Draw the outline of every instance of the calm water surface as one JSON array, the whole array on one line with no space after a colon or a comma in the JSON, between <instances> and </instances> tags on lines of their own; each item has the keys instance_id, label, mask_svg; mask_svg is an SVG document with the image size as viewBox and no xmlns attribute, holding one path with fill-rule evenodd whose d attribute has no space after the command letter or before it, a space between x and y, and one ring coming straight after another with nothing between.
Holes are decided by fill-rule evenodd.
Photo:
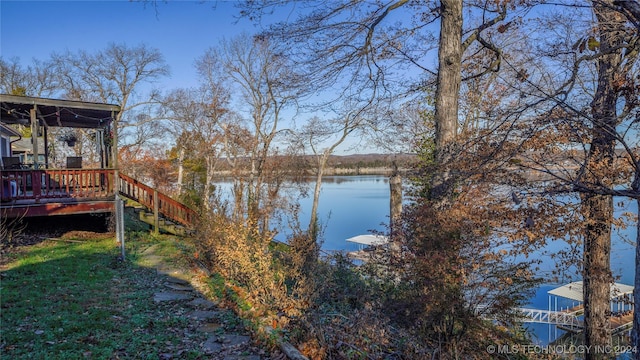
<instances>
[{"instance_id":1,"label":"calm water surface","mask_svg":"<svg viewBox=\"0 0 640 360\"><path fill-rule=\"evenodd\" d=\"M344 241L348 238L358 235L367 234L373 231L384 231L389 221L389 185L388 178L381 176L332 176L324 178L318 211L321 224L324 228L324 241L322 245L322 250L357 250L358 246ZM312 202L312 198L305 198L301 200L302 224L308 224Z\"/></svg>"},{"instance_id":2,"label":"calm water surface","mask_svg":"<svg viewBox=\"0 0 640 360\"><path fill-rule=\"evenodd\" d=\"M358 246L346 242L345 239L356 235L368 233L373 230L384 232L389 221L389 187L388 178L383 176L337 176L325 178L319 206L320 219L325 227L323 250L355 250ZM634 277L635 245L635 223L630 228L614 230L612 247L611 262L616 281L626 284L633 284ZM623 212L638 213L637 202L623 199L616 199L616 215ZM301 199L302 224L307 224L311 205L311 198ZM558 250L566 248L566 244L561 241L550 242L544 252L551 254ZM543 256L541 268L545 272L549 272L555 268L555 262L548 256ZM548 303L544 303L546 309ZM550 284L549 289L554 287Z\"/></svg>"},{"instance_id":3,"label":"calm water surface","mask_svg":"<svg viewBox=\"0 0 640 360\"><path fill-rule=\"evenodd\" d=\"M345 250L349 251L357 249L357 245L348 243L344 239L357 235L367 233L373 230L384 231L389 220L389 187L388 178L381 176L349 176L344 177L327 177L324 183L319 208L322 223L326 226L323 250ZM614 230L612 243L611 264L617 282L633 285L634 279L635 253L635 223L630 228ZM553 326L545 324L525 324L537 344L546 345L564 333ZM549 300L548 291L560 284L544 284L538 288L526 307L542 309L549 309ZM616 215L625 212L638 213L637 202L626 199L616 199ZM555 261L547 255L540 258L542 262L541 267L545 273L555 269ZM549 244L545 250L548 255L567 246L563 241L556 241ZM301 209L308 211L311 207L311 199L304 199L301 203ZM558 306L569 307L577 304L559 301ZM567 282L581 280L575 273ZM308 214L303 214L303 224L308 223Z\"/></svg>"},{"instance_id":4,"label":"calm water surface","mask_svg":"<svg viewBox=\"0 0 640 360\"><path fill-rule=\"evenodd\" d=\"M348 251L357 250L358 246L345 241L347 238L376 231L385 231L389 218L389 187L388 178L383 176L328 176L324 178L319 205L319 219L324 230L324 241L321 249L328 251L346 250ZM309 182L308 187L309 197L299 199L300 209L300 224L304 229L308 225L312 203L313 182ZM223 200L230 200L231 182L219 182L218 186ZM286 228L282 233L276 235L276 240L285 242L290 232Z\"/></svg>"},{"instance_id":5,"label":"calm water surface","mask_svg":"<svg viewBox=\"0 0 640 360\"><path fill-rule=\"evenodd\" d=\"M376 231L384 232L389 221L389 185L388 178L383 176L332 176L324 178L319 207L320 220L325 229L322 249L327 251L340 250L352 251L357 249L358 245L345 242L347 238ZM630 228L614 231L614 239L612 245L611 264L617 282L633 285L635 260L635 226ZM539 344L546 344L562 332L544 324L527 324ZM554 288L559 284L546 284L539 287L527 307L547 309L549 305L548 291ZM625 211L637 214L637 203L620 198L615 209L618 214ZM304 198L300 200L301 210L301 224L307 226L312 202L310 198ZM545 271L551 271L555 265L554 260L545 256L541 268ZM562 242L557 241L550 244L546 250L548 254L567 245ZM282 233L277 240L285 241L286 236ZM569 280L580 280L577 275ZM311 191L314 184L310 183Z\"/></svg>"}]
</instances>

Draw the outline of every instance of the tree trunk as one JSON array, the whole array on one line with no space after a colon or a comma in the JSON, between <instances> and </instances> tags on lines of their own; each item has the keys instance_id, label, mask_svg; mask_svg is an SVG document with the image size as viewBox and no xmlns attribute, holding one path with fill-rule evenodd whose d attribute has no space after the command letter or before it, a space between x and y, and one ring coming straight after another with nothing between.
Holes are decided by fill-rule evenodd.
<instances>
[{"instance_id":1,"label":"tree trunk","mask_svg":"<svg viewBox=\"0 0 640 360\"><path fill-rule=\"evenodd\" d=\"M182 195L183 189L184 165L185 151L184 147L179 148L178 163L178 176L177 180L178 194L180 196Z\"/></svg>"},{"instance_id":2,"label":"tree trunk","mask_svg":"<svg viewBox=\"0 0 640 360\"><path fill-rule=\"evenodd\" d=\"M257 160L255 156L255 149L253 154L252 154L250 162L250 169L249 176L247 184L247 200L246 198L247 206L247 214L250 219L255 220L254 216L256 215L255 203L256 199L255 189L256 189L255 183L256 175L256 164Z\"/></svg>"},{"instance_id":3,"label":"tree trunk","mask_svg":"<svg viewBox=\"0 0 640 360\"><path fill-rule=\"evenodd\" d=\"M613 280L610 267L611 233L611 223L613 211L613 200L611 196L587 194L583 197L582 204L587 229L584 244L583 284L584 298L584 327L585 345L603 349L611 343L608 320L610 293L610 286ZM595 354L586 354L586 359L597 359L606 358L607 354L593 353Z\"/></svg>"},{"instance_id":4,"label":"tree trunk","mask_svg":"<svg viewBox=\"0 0 640 360\"><path fill-rule=\"evenodd\" d=\"M462 41L462 0L442 0L440 8L441 16L441 22L438 59L439 66L435 99L435 143L436 147L435 160L438 165L445 165L436 177L435 175L431 194L434 199L442 199L449 191L449 172L446 167L452 154L452 147L457 135L459 96L461 81Z\"/></svg>"},{"instance_id":5,"label":"tree trunk","mask_svg":"<svg viewBox=\"0 0 640 360\"><path fill-rule=\"evenodd\" d=\"M212 186L216 164L216 160L215 155L207 155L205 158L206 167L205 180L203 195L204 208L208 211L211 211L211 206Z\"/></svg>"},{"instance_id":6,"label":"tree trunk","mask_svg":"<svg viewBox=\"0 0 640 360\"><path fill-rule=\"evenodd\" d=\"M462 0L441 0L441 23L438 60L439 65L435 104L436 146L438 152L442 151L456 138L457 132L459 94L461 82L462 38Z\"/></svg>"},{"instance_id":7,"label":"tree trunk","mask_svg":"<svg viewBox=\"0 0 640 360\"><path fill-rule=\"evenodd\" d=\"M313 199L310 219L308 228L310 233L315 240L317 240L318 224L318 208L323 176L326 164L328 158L328 154L326 153L319 157Z\"/></svg>"},{"instance_id":8,"label":"tree trunk","mask_svg":"<svg viewBox=\"0 0 640 360\"><path fill-rule=\"evenodd\" d=\"M636 242L635 265L635 274L633 295L634 303L632 342L632 346L635 348L634 355L635 359L640 360L640 343L640 306L635 306L635 299L640 299L640 219L638 217L636 227ZM639 210L640 212L640 197L636 201ZM634 189L637 191L640 189Z\"/></svg>"},{"instance_id":9,"label":"tree trunk","mask_svg":"<svg viewBox=\"0 0 640 360\"><path fill-rule=\"evenodd\" d=\"M403 206L402 201L403 194L402 189L402 177L399 173L396 165L394 161L394 170L389 179L390 191L390 243L389 247L391 251L391 256L399 256L401 253L401 247L397 240L401 233L402 221L402 210Z\"/></svg>"},{"instance_id":10,"label":"tree trunk","mask_svg":"<svg viewBox=\"0 0 640 360\"><path fill-rule=\"evenodd\" d=\"M320 247L318 242L319 228L318 211L319 201L322 185L322 181L324 172L330 151L327 151L318 158L318 165L311 212L308 228L304 240L300 245L298 252L302 257L301 270L306 275L311 275L309 272L314 270L318 260Z\"/></svg>"},{"instance_id":11,"label":"tree trunk","mask_svg":"<svg viewBox=\"0 0 640 360\"><path fill-rule=\"evenodd\" d=\"M633 352L635 359L640 360L640 340L640 306L636 307L635 304L635 299L640 299L640 216L636 221L636 242L635 265L635 272L633 296L634 302L633 324L632 339L632 345L637 350ZM632 185L632 189L636 195L636 202L638 211L640 211L640 162L634 160L635 175Z\"/></svg>"},{"instance_id":12,"label":"tree trunk","mask_svg":"<svg viewBox=\"0 0 640 360\"><path fill-rule=\"evenodd\" d=\"M402 210L402 178L396 169L395 169L389 180L390 188L390 221L391 235L393 239L401 220Z\"/></svg>"},{"instance_id":13,"label":"tree trunk","mask_svg":"<svg viewBox=\"0 0 640 360\"><path fill-rule=\"evenodd\" d=\"M244 199L245 185L242 180L235 179L233 183L234 208L234 220L239 221L243 218L244 210L245 210L244 203Z\"/></svg>"},{"instance_id":14,"label":"tree trunk","mask_svg":"<svg viewBox=\"0 0 640 360\"><path fill-rule=\"evenodd\" d=\"M614 163L616 142L615 133L617 122L616 104L618 93L615 87L616 73L620 67L621 51L612 50L620 40L620 32L624 25L623 19L613 8L600 2L594 2L594 12L598 21L601 55L598 59L598 84L592 105L592 137L587 160L585 164L585 181L597 187L612 187L607 175ZM608 320L610 288L613 279L610 267L611 231L613 216L613 200L611 196L588 193L582 195L582 208L586 229L584 244L583 285L585 311L584 320L585 345L603 348L611 343ZM591 352L586 354L586 360L607 358L608 354Z\"/></svg>"}]
</instances>

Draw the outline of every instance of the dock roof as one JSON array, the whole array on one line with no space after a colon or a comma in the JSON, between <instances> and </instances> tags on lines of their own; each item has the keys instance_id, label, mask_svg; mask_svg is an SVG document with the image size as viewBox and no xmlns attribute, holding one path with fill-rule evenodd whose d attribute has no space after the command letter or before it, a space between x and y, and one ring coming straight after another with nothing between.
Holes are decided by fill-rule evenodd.
<instances>
[{"instance_id":1,"label":"dock roof","mask_svg":"<svg viewBox=\"0 0 640 360\"><path fill-rule=\"evenodd\" d=\"M381 235L359 235L354 237L346 239L346 241L368 246L375 245L383 245L389 242L388 237Z\"/></svg>"},{"instance_id":2,"label":"dock roof","mask_svg":"<svg viewBox=\"0 0 640 360\"><path fill-rule=\"evenodd\" d=\"M549 291L548 290L548 294L580 302L584 302L583 295L583 281L576 281L556 288ZM621 297L625 295L632 294L634 288L633 286L617 283L613 283L610 287L610 299L613 300Z\"/></svg>"}]
</instances>

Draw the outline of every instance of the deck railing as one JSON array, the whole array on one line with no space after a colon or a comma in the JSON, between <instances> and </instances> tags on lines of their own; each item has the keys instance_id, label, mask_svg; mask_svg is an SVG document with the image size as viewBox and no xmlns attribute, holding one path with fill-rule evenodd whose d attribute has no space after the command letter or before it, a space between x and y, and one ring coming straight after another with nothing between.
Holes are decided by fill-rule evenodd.
<instances>
[{"instance_id":1,"label":"deck railing","mask_svg":"<svg viewBox=\"0 0 640 360\"><path fill-rule=\"evenodd\" d=\"M3 201L12 200L23 200L32 201L36 203L50 199L54 201L58 200L78 198L86 199L100 199L113 198L116 183L114 179L115 173L113 169L55 169L27 170L21 169L19 170L2 170L1 175L2 182L0 192ZM196 213L187 206L156 190L126 175L119 173L118 185L121 194L172 220L188 226L194 225L196 218Z\"/></svg>"},{"instance_id":2,"label":"deck railing","mask_svg":"<svg viewBox=\"0 0 640 360\"><path fill-rule=\"evenodd\" d=\"M196 219L196 212L185 205L158 191L126 175L119 173L119 188L122 195L160 213L169 218L188 226L193 225Z\"/></svg>"},{"instance_id":3,"label":"deck railing","mask_svg":"<svg viewBox=\"0 0 640 360\"><path fill-rule=\"evenodd\" d=\"M2 196L17 200L32 200L74 198L98 199L113 196L114 172L109 169L46 169L42 170L2 170Z\"/></svg>"}]
</instances>

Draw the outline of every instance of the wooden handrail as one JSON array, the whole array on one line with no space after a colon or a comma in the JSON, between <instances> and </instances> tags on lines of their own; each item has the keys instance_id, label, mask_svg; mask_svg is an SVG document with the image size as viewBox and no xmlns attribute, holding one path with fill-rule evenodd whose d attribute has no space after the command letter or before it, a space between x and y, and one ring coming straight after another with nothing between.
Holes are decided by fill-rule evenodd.
<instances>
[{"instance_id":1,"label":"wooden handrail","mask_svg":"<svg viewBox=\"0 0 640 360\"><path fill-rule=\"evenodd\" d=\"M197 215L195 211L178 201L173 199L167 195L162 193L143 183L120 172L119 174L120 182L119 186L120 194L128 198L137 202L150 209L156 209L166 217L187 226L194 225Z\"/></svg>"},{"instance_id":2,"label":"wooden handrail","mask_svg":"<svg viewBox=\"0 0 640 360\"><path fill-rule=\"evenodd\" d=\"M111 169L18 169L14 170L1 170L1 188L3 199L6 196L14 200L35 200L36 203L44 199L68 199L72 198L83 199L98 199L113 198L116 181L114 179L115 171ZM190 227L194 225L197 215L195 211L183 204L139 181L119 172L119 190L120 194L160 213L169 219Z\"/></svg>"},{"instance_id":3,"label":"wooden handrail","mask_svg":"<svg viewBox=\"0 0 640 360\"><path fill-rule=\"evenodd\" d=\"M2 180L9 191L12 199L21 200L29 200L73 198L100 199L113 195L113 171L109 169L46 169L38 170L23 169L19 170L1 170Z\"/></svg>"}]
</instances>

